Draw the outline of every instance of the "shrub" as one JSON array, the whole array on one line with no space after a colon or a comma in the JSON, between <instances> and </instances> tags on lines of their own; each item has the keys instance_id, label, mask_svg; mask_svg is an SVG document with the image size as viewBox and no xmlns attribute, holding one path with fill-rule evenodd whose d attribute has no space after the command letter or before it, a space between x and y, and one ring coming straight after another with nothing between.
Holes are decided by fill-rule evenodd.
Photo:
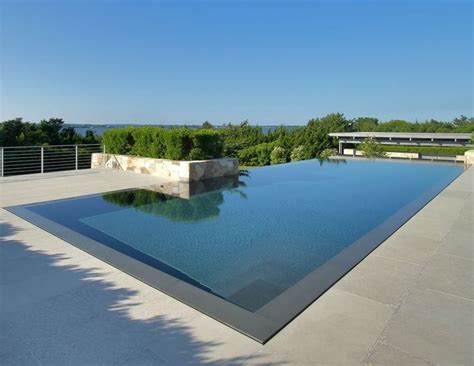
<instances>
[{"instance_id":1,"label":"shrub","mask_svg":"<svg viewBox=\"0 0 474 366\"><path fill-rule=\"evenodd\" d=\"M271 162L270 156L274 148L274 143L262 143L255 146L253 146L243 149L238 152L238 157L241 165L248 166L252 166L269 165Z\"/></svg>"},{"instance_id":2,"label":"shrub","mask_svg":"<svg viewBox=\"0 0 474 366\"><path fill-rule=\"evenodd\" d=\"M106 148L106 153L119 154L130 154L135 142L133 135L133 127L128 127L126 128L116 128L105 131L103 137L103 142Z\"/></svg>"},{"instance_id":3,"label":"shrub","mask_svg":"<svg viewBox=\"0 0 474 366\"><path fill-rule=\"evenodd\" d=\"M168 129L159 127L149 126L142 127L134 127L110 129L104 133L104 142L107 153L120 154L130 154L139 156L177 160L197 160L222 157L223 147L222 137L217 131L208 129L192 130L185 128L172 128Z\"/></svg>"},{"instance_id":4,"label":"shrub","mask_svg":"<svg viewBox=\"0 0 474 366\"><path fill-rule=\"evenodd\" d=\"M165 152L163 158L167 159L176 160L182 160L187 159L190 152L192 148L192 144L190 134L190 130L183 128L173 128L165 131L164 136Z\"/></svg>"},{"instance_id":5,"label":"shrub","mask_svg":"<svg viewBox=\"0 0 474 366\"><path fill-rule=\"evenodd\" d=\"M188 159L191 160L202 160L206 159L204 152L199 148L192 148L188 156Z\"/></svg>"},{"instance_id":6,"label":"shrub","mask_svg":"<svg viewBox=\"0 0 474 366\"><path fill-rule=\"evenodd\" d=\"M192 138L193 150L197 148L201 155L197 155L197 150L194 154L200 157L192 158L189 159L207 159L212 158L219 157L223 156L224 145L222 136L219 132L213 129L200 129L192 132Z\"/></svg>"},{"instance_id":7,"label":"shrub","mask_svg":"<svg viewBox=\"0 0 474 366\"><path fill-rule=\"evenodd\" d=\"M383 145L379 148L385 152L408 152L424 154L445 155L463 155L465 151L472 149L472 147L448 147L426 146L415 146Z\"/></svg>"},{"instance_id":8,"label":"shrub","mask_svg":"<svg viewBox=\"0 0 474 366\"><path fill-rule=\"evenodd\" d=\"M134 128L132 131L132 135L134 140L134 144L132 148L130 153L133 155L149 157L163 157L166 151L166 147L164 143L164 135L166 131L161 128L157 128L149 126L144 126L146 127Z\"/></svg>"},{"instance_id":9,"label":"shrub","mask_svg":"<svg viewBox=\"0 0 474 366\"><path fill-rule=\"evenodd\" d=\"M322 151L319 156L322 159L327 159L331 157L332 156L337 155L337 149L331 148L329 148Z\"/></svg>"},{"instance_id":10,"label":"shrub","mask_svg":"<svg viewBox=\"0 0 474 366\"><path fill-rule=\"evenodd\" d=\"M363 143L359 145L359 150L360 150L364 152L365 157L370 158L380 157L384 155L384 153L381 147L381 145L376 142L374 138L370 137L366 138Z\"/></svg>"},{"instance_id":11,"label":"shrub","mask_svg":"<svg viewBox=\"0 0 474 366\"><path fill-rule=\"evenodd\" d=\"M288 161L287 154L286 150L280 146L276 146L271 152L270 156L270 160L271 164L276 164L285 163Z\"/></svg>"},{"instance_id":12,"label":"shrub","mask_svg":"<svg viewBox=\"0 0 474 366\"><path fill-rule=\"evenodd\" d=\"M309 158L309 153L307 149L304 145L299 145L293 149L290 156L291 160L292 161L296 161L305 160Z\"/></svg>"}]
</instances>

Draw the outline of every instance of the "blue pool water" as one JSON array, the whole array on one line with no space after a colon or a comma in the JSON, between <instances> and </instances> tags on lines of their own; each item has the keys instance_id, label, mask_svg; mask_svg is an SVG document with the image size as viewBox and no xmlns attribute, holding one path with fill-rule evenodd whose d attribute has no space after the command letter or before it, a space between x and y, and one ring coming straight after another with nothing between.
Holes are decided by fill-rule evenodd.
<instances>
[{"instance_id":1,"label":"blue pool water","mask_svg":"<svg viewBox=\"0 0 474 366\"><path fill-rule=\"evenodd\" d=\"M453 165L356 160L340 160L322 163L315 160L248 170L239 177L196 183L191 188L198 193L187 199L172 197L150 189L136 189L50 202L28 206L29 210L140 260L251 311L255 311L280 294L422 195L440 184L446 184L462 172L462 167Z\"/></svg>"}]
</instances>

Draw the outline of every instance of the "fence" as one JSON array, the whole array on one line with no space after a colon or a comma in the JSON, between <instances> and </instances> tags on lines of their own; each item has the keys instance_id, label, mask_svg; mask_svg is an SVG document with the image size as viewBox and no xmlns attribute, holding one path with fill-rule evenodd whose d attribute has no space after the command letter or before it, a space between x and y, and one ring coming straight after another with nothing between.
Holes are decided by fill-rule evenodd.
<instances>
[{"instance_id":1,"label":"fence","mask_svg":"<svg viewBox=\"0 0 474 366\"><path fill-rule=\"evenodd\" d=\"M81 144L79 145L61 145L39 146L28 146L0 147L0 167L1 177L16 175L72 170L87 169L91 167L91 153L103 152L103 146L100 144Z\"/></svg>"}]
</instances>

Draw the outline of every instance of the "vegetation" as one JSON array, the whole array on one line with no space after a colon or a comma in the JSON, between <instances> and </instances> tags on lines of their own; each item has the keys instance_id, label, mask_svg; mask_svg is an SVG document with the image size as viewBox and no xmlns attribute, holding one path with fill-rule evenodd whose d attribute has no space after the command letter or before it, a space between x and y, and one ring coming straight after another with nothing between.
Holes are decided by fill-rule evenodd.
<instances>
[{"instance_id":1,"label":"vegetation","mask_svg":"<svg viewBox=\"0 0 474 366\"><path fill-rule=\"evenodd\" d=\"M468 147L448 147L426 146L405 146L383 145L379 145L380 150L383 152L408 152L424 154L431 155L463 155L465 151L472 149Z\"/></svg>"},{"instance_id":2,"label":"vegetation","mask_svg":"<svg viewBox=\"0 0 474 366\"><path fill-rule=\"evenodd\" d=\"M297 161L304 160L309 158L309 153L305 147L306 146L300 145L292 149L294 150L292 150L290 157L290 158L292 162Z\"/></svg>"},{"instance_id":3,"label":"vegetation","mask_svg":"<svg viewBox=\"0 0 474 366\"><path fill-rule=\"evenodd\" d=\"M94 134L92 130L87 130L85 137L78 134L73 127L64 127L64 121L59 118L52 118L48 120L41 120L39 123L23 122L22 118L17 118L0 123L0 146L26 146L49 145L72 144L92 144L101 142L99 137Z\"/></svg>"},{"instance_id":4,"label":"vegetation","mask_svg":"<svg viewBox=\"0 0 474 366\"><path fill-rule=\"evenodd\" d=\"M402 120L383 122L371 117L348 119L341 113L333 113L321 118L311 119L306 126L296 128L280 127L266 133L259 126L251 126L247 120L237 125L227 124L217 128L207 121L199 128L174 127L168 128L153 126L115 128L104 132L103 140L108 152L179 160L196 160L226 156L239 158L241 165L248 166L260 166L316 158L324 158L334 154L337 146L337 139L329 137L330 132L375 131L402 132L459 132L474 133L474 119L463 116L454 119L450 122L431 120L420 123L412 123ZM84 137L77 134L73 128L64 128L62 119L43 120L38 125L17 119L0 123L0 146L8 146L53 144L88 143L99 142L98 138L91 131ZM460 153L462 148L428 148L389 146L378 146L372 141L366 141L360 148L367 150L365 155L378 156L386 151L410 151L414 152L455 154Z\"/></svg>"},{"instance_id":5,"label":"vegetation","mask_svg":"<svg viewBox=\"0 0 474 366\"><path fill-rule=\"evenodd\" d=\"M288 162L288 156L287 152L284 147L277 146L275 147L274 147L270 155L270 160L271 164L279 164Z\"/></svg>"},{"instance_id":6,"label":"vegetation","mask_svg":"<svg viewBox=\"0 0 474 366\"><path fill-rule=\"evenodd\" d=\"M364 156L368 158L373 158L380 157L384 156L384 153L381 147L381 145L376 142L376 140L372 137L368 137L368 138L364 140L364 142L359 145L358 149L364 152Z\"/></svg>"},{"instance_id":7,"label":"vegetation","mask_svg":"<svg viewBox=\"0 0 474 366\"><path fill-rule=\"evenodd\" d=\"M337 154L337 149L333 148L329 148L327 149L326 149L321 152L319 157L322 159L328 159L332 156L338 155Z\"/></svg>"},{"instance_id":8,"label":"vegetation","mask_svg":"<svg viewBox=\"0 0 474 366\"><path fill-rule=\"evenodd\" d=\"M353 120L352 129L353 131L366 132L374 131L379 132L401 132L440 133L445 132L468 133L474 132L474 118L469 118L462 115L460 117L454 118L452 122L438 121L433 119L420 123L413 123L403 120L392 120L381 124L378 119L369 117L357 118Z\"/></svg>"},{"instance_id":9,"label":"vegetation","mask_svg":"<svg viewBox=\"0 0 474 366\"><path fill-rule=\"evenodd\" d=\"M273 143L262 143L257 145L248 147L243 149L238 152L239 163L244 166L257 166L268 165L272 162L270 156L272 151L275 146Z\"/></svg>"},{"instance_id":10,"label":"vegetation","mask_svg":"<svg viewBox=\"0 0 474 366\"><path fill-rule=\"evenodd\" d=\"M162 158L176 160L195 160L222 157L224 148L222 136L217 130L211 129L201 129L193 130L186 128L176 128L168 129L160 127L150 126L136 127L119 128L107 130L104 134L103 139L104 144L108 153L121 154L127 154L157 158Z\"/></svg>"},{"instance_id":11,"label":"vegetation","mask_svg":"<svg viewBox=\"0 0 474 366\"><path fill-rule=\"evenodd\" d=\"M105 193L102 197L105 201L120 207L132 207L139 211L163 217L176 222L192 222L210 219L216 217L220 214L220 207L224 201L224 192L232 194L238 194L242 199L246 199L246 194L241 189L247 185L240 178L249 176L249 172L244 170L239 174L239 178L232 177L222 177L210 179L198 182L194 182L188 183L192 186L195 185L193 191L197 192L188 199L167 195L160 192L142 189Z\"/></svg>"},{"instance_id":12,"label":"vegetation","mask_svg":"<svg viewBox=\"0 0 474 366\"><path fill-rule=\"evenodd\" d=\"M219 206L224 202L224 197L221 191L211 192L205 195L199 195L195 196L190 199L184 199L166 195L162 193L146 190L135 190L133 191L122 191L103 194L103 199L108 202L123 207L133 207L140 211L158 216L164 217L172 221L181 222L198 221L207 219L218 216L220 212Z\"/></svg>"},{"instance_id":13,"label":"vegetation","mask_svg":"<svg viewBox=\"0 0 474 366\"><path fill-rule=\"evenodd\" d=\"M38 123L23 122L21 118L18 118L0 123L0 146L5 147L38 146L58 145L89 144L95 144L100 142L100 139L90 130L83 136L76 132L74 128L64 126L64 120L57 118L52 118L48 120L42 120ZM73 148L68 148L60 146L52 150L46 150L43 157L39 148L35 149L5 149L3 152L3 174L6 176L10 175L57 171L60 170L90 168L90 150L86 147L79 147L78 151L78 161L76 166L76 150Z\"/></svg>"}]
</instances>

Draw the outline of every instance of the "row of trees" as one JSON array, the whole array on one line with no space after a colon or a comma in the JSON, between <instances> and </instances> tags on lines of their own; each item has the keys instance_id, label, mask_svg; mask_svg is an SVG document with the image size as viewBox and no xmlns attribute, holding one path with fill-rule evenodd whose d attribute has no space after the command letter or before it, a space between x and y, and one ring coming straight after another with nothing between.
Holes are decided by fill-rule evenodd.
<instances>
[{"instance_id":1,"label":"row of trees","mask_svg":"<svg viewBox=\"0 0 474 366\"><path fill-rule=\"evenodd\" d=\"M335 153L334 149L337 145L337 140L328 135L332 132L372 131L399 132L474 132L474 119L463 116L456 118L449 122L433 120L426 121L422 123L412 123L401 120L394 120L387 122L381 122L375 118L366 117L353 119L347 119L342 113L333 113L321 118L311 119L306 126L295 128L290 128L282 126L265 133L261 127L250 125L247 120L239 124L228 124L217 127L212 126L208 121L204 122L201 128L207 131L204 138L214 130L221 141L215 141L217 136L211 136L216 146L222 144L222 150L214 154L239 158L241 164L250 166L274 164L322 157L323 158ZM60 119L43 120L37 124L27 122L17 119L4 122L0 125L0 146L16 146L27 145L95 143L99 142L99 138L91 131L87 132L86 136L81 136L71 127L64 127L64 121ZM150 143L154 134L146 132L143 140L132 134L130 138ZM108 132L111 138L124 135L126 129L120 128L114 136L113 130ZM148 146L144 146L142 150L148 150L156 144L160 141L155 141ZM160 132L159 136L175 136L175 133L164 133ZM108 141L109 145L113 146L114 141ZM207 150L200 146L201 151Z\"/></svg>"},{"instance_id":2,"label":"row of trees","mask_svg":"<svg viewBox=\"0 0 474 366\"><path fill-rule=\"evenodd\" d=\"M431 119L421 123L413 123L403 120L393 120L381 123L378 119L369 117L356 118L350 122L353 131L368 132L372 131L383 132L414 132L439 133L446 132L469 133L474 132L474 118L469 118L462 115L448 122Z\"/></svg>"},{"instance_id":3,"label":"row of trees","mask_svg":"<svg viewBox=\"0 0 474 366\"><path fill-rule=\"evenodd\" d=\"M450 122L431 120L420 123L411 123L400 119L382 123L378 119L368 117L352 119L347 119L342 113L334 113L321 118L311 119L306 126L292 129L282 126L266 134L258 127L252 126L246 121L238 125L225 125L220 129L224 140L224 151L226 156L238 157L241 164L250 166L274 164L316 158L324 158L336 153L337 140L327 135L332 132L378 131L395 132L474 132L474 119L461 116ZM209 123L205 122L206 129L212 127Z\"/></svg>"},{"instance_id":4,"label":"row of trees","mask_svg":"<svg viewBox=\"0 0 474 366\"><path fill-rule=\"evenodd\" d=\"M47 145L76 144L92 144L100 142L100 137L94 134L92 130L88 130L84 136L77 133L73 127L65 127L63 119L58 118L54 118L42 120L38 123L24 122L21 117L16 119L5 121L0 124L0 146L24 146Z\"/></svg>"}]
</instances>

